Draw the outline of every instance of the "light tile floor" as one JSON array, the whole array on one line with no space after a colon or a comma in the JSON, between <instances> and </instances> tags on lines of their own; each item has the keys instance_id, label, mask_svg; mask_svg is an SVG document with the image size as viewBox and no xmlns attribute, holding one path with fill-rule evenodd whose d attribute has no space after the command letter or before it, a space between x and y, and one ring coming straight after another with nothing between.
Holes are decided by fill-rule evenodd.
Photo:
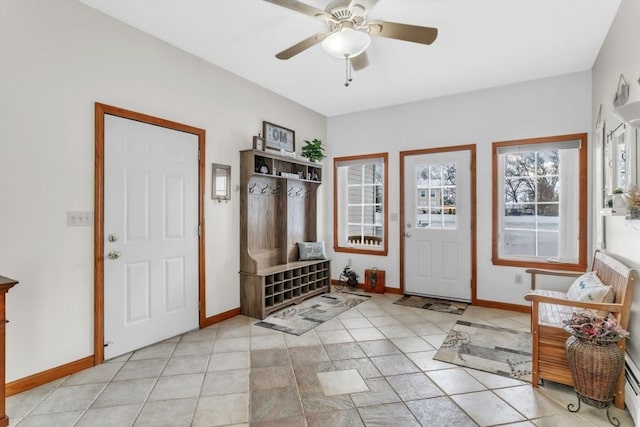
<instances>
[{"instance_id":1,"label":"light tile floor","mask_svg":"<svg viewBox=\"0 0 640 427\"><path fill-rule=\"evenodd\" d=\"M195 331L111 360L101 365L8 398L7 410L12 426L26 427L107 426L146 426L161 427L242 425L261 426L494 426L608 426L604 411L585 406L576 414L567 412L566 405L577 400L571 388L551 383L537 389L519 381L433 360L433 356L449 330L458 319L529 331L529 316L514 312L470 306L462 316L394 305L399 296L373 294L371 299L299 337L255 326L256 319L238 316L200 331ZM634 426L629 413L613 408L611 413L620 419L622 426Z\"/></svg>"}]
</instances>

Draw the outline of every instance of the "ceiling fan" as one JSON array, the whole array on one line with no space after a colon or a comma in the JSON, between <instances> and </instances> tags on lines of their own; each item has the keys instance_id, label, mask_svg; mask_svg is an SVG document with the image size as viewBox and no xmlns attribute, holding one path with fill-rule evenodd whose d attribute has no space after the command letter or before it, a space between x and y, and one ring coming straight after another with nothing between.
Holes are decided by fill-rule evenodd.
<instances>
[{"instance_id":1,"label":"ceiling fan","mask_svg":"<svg viewBox=\"0 0 640 427\"><path fill-rule=\"evenodd\" d=\"M286 60L321 42L324 50L332 56L347 60L347 87L350 80L350 63L355 71L365 68L369 63L365 50L370 44L371 36L390 38L430 45L436 38L438 32L437 28L419 26L378 20L372 21L367 20L368 13L378 0L333 0L322 10L296 0L264 0L270 3L325 21L328 26L328 31L315 34L288 48L276 54L276 58Z\"/></svg>"}]
</instances>

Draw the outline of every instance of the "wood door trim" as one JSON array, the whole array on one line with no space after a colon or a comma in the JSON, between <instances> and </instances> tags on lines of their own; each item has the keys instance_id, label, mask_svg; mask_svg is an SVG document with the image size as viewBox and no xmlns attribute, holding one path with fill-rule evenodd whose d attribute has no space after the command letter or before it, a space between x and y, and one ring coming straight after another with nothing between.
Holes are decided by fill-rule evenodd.
<instances>
[{"instance_id":1,"label":"wood door trim","mask_svg":"<svg viewBox=\"0 0 640 427\"><path fill-rule=\"evenodd\" d=\"M400 256L399 258L400 266L399 270L400 274L400 293L404 295L405 285L405 264L404 260L405 256L404 242L405 206L405 158L411 156L440 153L462 151L470 151L470 176L471 186L470 191L471 251L471 303L476 305L477 299L477 213L476 178L476 144L463 145L403 151L399 152L400 162L400 192L399 244Z\"/></svg>"},{"instance_id":2,"label":"wood door trim","mask_svg":"<svg viewBox=\"0 0 640 427\"><path fill-rule=\"evenodd\" d=\"M199 251L198 257L199 287L198 293L200 305L199 316L199 327L203 328L206 322L205 249L204 192L205 182L205 130L187 125L140 113L100 103L95 103L95 159L94 204L94 365L101 364L104 360L104 237L104 115L111 115L196 135L198 139L199 158L198 163L198 223L200 230L198 247Z\"/></svg>"}]
</instances>

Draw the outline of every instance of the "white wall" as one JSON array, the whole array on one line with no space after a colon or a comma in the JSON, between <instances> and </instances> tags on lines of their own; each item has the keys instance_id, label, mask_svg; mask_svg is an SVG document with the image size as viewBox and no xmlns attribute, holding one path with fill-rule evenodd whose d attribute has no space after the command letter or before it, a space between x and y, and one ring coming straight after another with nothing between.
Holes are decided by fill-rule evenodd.
<instances>
[{"instance_id":1,"label":"white wall","mask_svg":"<svg viewBox=\"0 0 640 427\"><path fill-rule=\"evenodd\" d=\"M238 184L239 149L251 148L251 137L261 130L262 119L296 130L299 141L316 137L325 141L326 119L322 116L114 20L75 1L24 0L20 1L0 1L0 148L0 274L21 281L8 295L7 362L7 380L13 381L93 354L93 227L66 227L66 211L93 211L94 159L94 102L100 102L203 128L207 131L206 159L207 173L205 194L206 236L207 317L239 307L238 248L239 224L239 194L234 192L228 205L210 200L211 163L232 164L232 185Z\"/></svg>"},{"instance_id":2,"label":"white wall","mask_svg":"<svg viewBox=\"0 0 640 427\"><path fill-rule=\"evenodd\" d=\"M364 112L329 118L327 128L328 145L327 150L329 157L382 152L389 152L389 213L399 213L399 152L405 150L469 144L477 144L477 231L478 243L477 296L481 299L526 305L522 297L528 290L528 278L523 269L493 266L491 262L491 142L497 141L589 132L591 127L590 118L591 104L590 71L539 80ZM386 270L387 287L399 288L399 225L397 221L389 221L389 252L387 257L337 253L333 253L333 275L336 279L350 258L354 268L362 277L364 268L375 267ZM332 230L333 199L328 195L326 202L327 229ZM514 285L514 276L517 272L524 275L523 285ZM326 235L327 241L332 241L330 230ZM331 180L331 174L324 173Z\"/></svg>"},{"instance_id":3,"label":"white wall","mask_svg":"<svg viewBox=\"0 0 640 427\"><path fill-rule=\"evenodd\" d=\"M592 115L594 128L600 104L602 104L606 133L621 123L611 113L614 108L613 101L621 72L630 84L629 102L640 100L640 54L640 2L633 0L623 0L592 70L593 77L592 84L593 99L592 104ZM606 239L606 250L621 258L630 265L640 270L640 221L626 222L623 217L606 217L605 221ZM636 284L629 329L632 338L627 341L627 348L636 363L640 364L640 290Z\"/></svg>"}]
</instances>

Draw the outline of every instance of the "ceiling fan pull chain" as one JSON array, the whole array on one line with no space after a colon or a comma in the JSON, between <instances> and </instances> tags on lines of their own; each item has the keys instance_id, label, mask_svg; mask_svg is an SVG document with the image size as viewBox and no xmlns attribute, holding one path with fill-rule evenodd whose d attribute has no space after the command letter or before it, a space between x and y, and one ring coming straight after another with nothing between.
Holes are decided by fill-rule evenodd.
<instances>
[{"instance_id":1,"label":"ceiling fan pull chain","mask_svg":"<svg viewBox=\"0 0 640 427\"><path fill-rule=\"evenodd\" d=\"M349 85L349 60L348 56L345 56L345 62L346 66L345 73L345 87L348 87Z\"/></svg>"},{"instance_id":2,"label":"ceiling fan pull chain","mask_svg":"<svg viewBox=\"0 0 640 427\"><path fill-rule=\"evenodd\" d=\"M349 56L345 55L346 71L345 84L343 84L347 87L349 87L352 80L351 71L351 67L350 60Z\"/></svg>"}]
</instances>

